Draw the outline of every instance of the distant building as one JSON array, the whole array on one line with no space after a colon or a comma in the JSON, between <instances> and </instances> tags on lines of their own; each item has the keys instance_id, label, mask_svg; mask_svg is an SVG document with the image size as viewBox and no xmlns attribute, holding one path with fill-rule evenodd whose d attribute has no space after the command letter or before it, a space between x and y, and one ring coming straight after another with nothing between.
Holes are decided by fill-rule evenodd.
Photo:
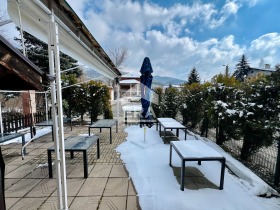
<instances>
[{"instance_id":1,"label":"distant building","mask_svg":"<svg viewBox=\"0 0 280 210\"><path fill-rule=\"evenodd\" d=\"M120 85L120 97L131 97L136 95L140 95L141 94L140 83L140 74L139 76L135 75L126 74L122 76L121 75L119 83Z\"/></svg>"},{"instance_id":2,"label":"distant building","mask_svg":"<svg viewBox=\"0 0 280 210\"><path fill-rule=\"evenodd\" d=\"M275 70L271 69L269 64L265 64L265 67L263 68L258 68L250 67L249 72L248 70L247 78L253 77L259 74L270 75L271 75L271 73L275 72L273 71Z\"/></svg>"}]
</instances>

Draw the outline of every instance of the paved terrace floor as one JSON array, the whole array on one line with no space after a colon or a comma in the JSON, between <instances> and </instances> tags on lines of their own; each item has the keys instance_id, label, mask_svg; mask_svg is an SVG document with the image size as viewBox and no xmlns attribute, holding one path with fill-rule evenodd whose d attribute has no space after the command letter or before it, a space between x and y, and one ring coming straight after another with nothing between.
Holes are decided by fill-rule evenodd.
<instances>
[{"instance_id":1,"label":"paved terrace floor","mask_svg":"<svg viewBox=\"0 0 280 210\"><path fill-rule=\"evenodd\" d=\"M96 209L101 210L140 210L137 193L126 169L120 158L120 154L115 151L116 147L125 141L127 135L124 131L124 125L120 122L119 133L115 133L115 128L112 129L112 144L109 144L109 129L102 129L102 133L99 133L99 129L92 129L91 133L95 132L100 138L100 158L96 160L96 145L88 152L88 160L89 176L84 180L83 160L82 153L75 153L74 159L70 159L70 154L66 151L66 162L68 201L68 206L70 210L92 210ZM5 171L5 186L6 208L12 210L48 210L57 209L56 172L53 166L53 179L48 179L47 154L47 149L53 145L51 133L36 139L27 146L27 154L23 161L20 154L22 144L16 143L1 146L6 166ZM203 188L212 188L216 189L219 188L205 178L200 171L195 168L190 167L186 167L187 173L186 173L185 188L195 190ZM72 135L88 134L88 126L73 126L72 132L70 127L65 127L65 138ZM174 176L178 179L178 191L179 189L180 167L173 167ZM168 137L167 142L174 139ZM53 152L52 160L56 159Z\"/></svg>"},{"instance_id":2,"label":"paved terrace floor","mask_svg":"<svg viewBox=\"0 0 280 210\"><path fill-rule=\"evenodd\" d=\"M83 210L92 209L106 210L110 209L129 210L135 210L140 209L133 184L126 170L115 149L120 144L125 140L126 134L121 126L118 133L113 132L113 143L109 145L109 129L102 129L102 133L99 133L99 129L93 129L92 132L96 132L100 137L100 148L101 154L100 159L96 159L96 145L88 154L89 177L84 180L83 173L83 164L82 153L75 153L74 159L70 159L70 154L66 152L66 161L68 201L69 210ZM35 209L46 210L57 209L57 194L56 179L48 179L47 154L47 149L53 145L50 133L35 140L27 146L27 154L23 161L20 155L21 144L10 144L1 147L6 165L5 174L5 193L7 209L14 210L25 209L31 210ZM72 132L69 127L65 127L65 137L72 135L87 134L88 130L88 126L74 126ZM55 168L53 172L55 178Z\"/></svg>"}]
</instances>

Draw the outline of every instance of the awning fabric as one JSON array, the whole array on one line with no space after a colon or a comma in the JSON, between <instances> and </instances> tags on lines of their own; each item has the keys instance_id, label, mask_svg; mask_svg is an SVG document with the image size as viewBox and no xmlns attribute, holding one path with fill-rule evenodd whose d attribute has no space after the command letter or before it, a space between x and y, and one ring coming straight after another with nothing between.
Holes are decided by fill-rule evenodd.
<instances>
[{"instance_id":1,"label":"awning fabric","mask_svg":"<svg viewBox=\"0 0 280 210\"><path fill-rule=\"evenodd\" d=\"M20 9L22 24L22 29L27 32L45 42L48 43L48 31L49 29L48 24L50 20L49 16L51 12L48 6L51 3L54 9L55 19L59 27L59 46L61 51L77 60L83 64L111 79L121 75L108 56L97 42L83 23L68 4L66 1L51 0L20 0ZM19 21L19 17L18 6L16 0L10 0L8 3L8 13L13 22L18 26L20 26Z\"/></svg>"}]
</instances>

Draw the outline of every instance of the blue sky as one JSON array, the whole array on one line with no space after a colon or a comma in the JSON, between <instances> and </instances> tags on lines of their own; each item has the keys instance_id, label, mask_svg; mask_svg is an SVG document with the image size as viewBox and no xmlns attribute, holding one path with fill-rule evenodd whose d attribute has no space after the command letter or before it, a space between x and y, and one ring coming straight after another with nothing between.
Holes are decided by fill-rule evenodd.
<instances>
[{"instance_id":1,"label":"blue sky","mask_svg":"<svg viewBox=\"0 0 280 210\"><path fill-rule=\"evenodd\" d=\"M261 59L272 67L279 63L280 45L279 23L280 17L280 1L276 0L196 0L192 1L158 0L78 0L66 0L79 16L100 44L107 52L115 47L128 48L129 56L126 62L126 67L122 70L138 75L144 57L149 56L154 69L154 75L169 76L185 80L193 67L197 69L202 81L209 80L215 75L224 71L224 64L229 64L231 73L233 73L236 63L244 53L252 67L258 67ZM0 0L2 7L6 1Z\"/></svg>"}]
</instances>

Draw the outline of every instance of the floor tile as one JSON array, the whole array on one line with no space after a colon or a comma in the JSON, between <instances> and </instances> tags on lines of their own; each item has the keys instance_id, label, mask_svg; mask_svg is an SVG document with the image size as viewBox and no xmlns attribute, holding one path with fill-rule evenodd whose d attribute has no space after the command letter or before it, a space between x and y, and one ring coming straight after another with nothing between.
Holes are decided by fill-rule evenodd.
<instances>
[{"instance_id":1,"label":"floor tile","mask_svg":"<svg viewBox=\"0 0 280 210\"><path fill-rule=\"evenodd\" d=\"M9 210L37 210L42 203L47 199L44 198L23 198L21 199L12 206Z\"/></svg>"},{"instance_id":2,"label":"floor tile","mask_svg":"<svg viewBox=\"0 0 280 210\"><path fill-rule=\"evenodd\" d=\"M113 165L111 172L109 177L128 177L127 172L125 170L123 165Z\"/></svg>"},{"instance_id":3,"label":"floor tile","mask_svg":"<svg viewBox=\"0 0 280 210\"><path fill-rule=\"evenodd\" d=\"M107 183L107 178L87 178L77 196L82 196L86 197L91 196L95 196L102 195L104 191L106 183Z\"/></svg>"},{"instance_id":4,"label":"floor tile","mask_svg":"<svg viewBox=\"0 0 280 210\"><path fill-rule=\"evenodd\" d=\"M73 196L77 196L77 195L84 183L86 179L82 178L78 179L72 178L71 179L67 179L67 195L72 197ZM57 190L55 190L52 194L52 196L57 196Z\"/></svg>"},{"instance_id":5,"label":"floor tile","mask_svg":"<svg viewBox=\"0 0 280 210\"><path fill-rule=\"evenodd\" d=\"M137 197L135 196L128 196L127 199L127 210L138 210L140 209L137 201Z\"/></svg>"},{"instance_id":6,"label":"floor tile","mask_svg":"<svg viewBox=\"0 0 280 210\"><path fill-rule=\"evenodd\" d=\"M6 208L6 209L10 209L13 205L21 199L22 198L5 198Z\"/></svg>"},{"instance_id":7,"label":"floor tile","mask_svg":"<svg viewBox=\"0 0 280 210\"><path fill-rule=\"evenodd\" d=\"M104 196L123 196L127 195L128 189L128 178L110 178L109 177L108 182L105 188Z\"/></svg>"},{"instance_id":8,"label":"floor tile","mask_svg":"<svg viewBox=\"0 0 280 210\"><path fill-rule=\"evenodd\" d=\"M57 197L50 197L37 209L40 210L57 210L58 208L58 201ZM73 200L75 198L73 197L68 196L67 198L68 206L69 208L69 206Z\"/></svg>"},{"instance_id":9,"label":"floor tile","mask_svg":"<svg viewBox=\"0 0 280 210\"><path fill-rule=\"evenodd\" d=\"M44 179L34 187L25 197L47 197L54 192L57 186L57 183L55 179Z\"/></svg>"},{"instance_id":10,"label":"floor tile","mask_svg":"<svg viewBox=\"0 0 280 210\"><path fill-rule=\"evenodd\" d=\"M123 197L102 197L102 199L99 207L98 210L125 210L126 208L126 198L125 196Z\"/></svg>"},{"instance_id":11,"label":"floor tile","mask_svg":"<svg viewBox=\"0 0 280 210\"><path fill-rule=\"evenodd\" d=\"M14 185L13 185L5 191L5 197L23 197L25 195L41 181L41 179L22 179L19 181Z\"/></svg>"},{"instance_id":12,"label":"floor tile","mask_svg":"<svg viewBox=\"0 0 280 210\"><path fill-rule=\"evenodd\" d=\"M5 174L5 178L23 178L34 170L35 170L36 167L33 165L22 165L6 175Z\"/></svg>"},{"instance_id":13,"label":"floor tile","mask_svg":"<svg viewBox=\"0 0 280 210\"><path fill-rule=\"evenodd\" d=\"M76 197L73 201L70 207L71 210L93 210L97 209L100 201L101 196L92 196L90 197Z\"/></svg>"},{"instance_id":14,"label":"floor tile","mask_svg":"<svg viewBox=\"0 0 280 210\"><path fill-rule=\"evenodd\" d=\"M113 165L109 164L111 165L105 164L97 164L92 168L94 169L90 172L89 177L108 177L112 169Z\"/></svg>"}]
</instances>

